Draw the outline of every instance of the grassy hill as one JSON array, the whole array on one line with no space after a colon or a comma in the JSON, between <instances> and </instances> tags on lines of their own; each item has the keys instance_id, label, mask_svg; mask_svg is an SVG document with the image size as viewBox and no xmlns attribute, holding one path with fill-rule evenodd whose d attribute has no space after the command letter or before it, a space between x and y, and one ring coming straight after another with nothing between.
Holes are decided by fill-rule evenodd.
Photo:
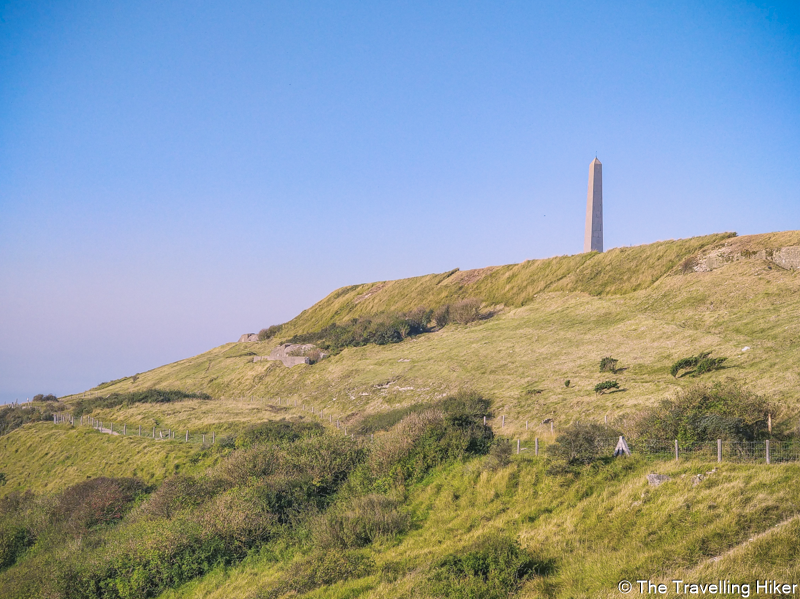
<instances>
[{"instance_id":1,"label":"grassy hill","mask_svg":"<svg viewBox=\"0 0 800 599\"><path fill-rule=\"evenodd\" d=\"M26 488L40 494L35 511L19 518L63 549L40 540L3 570L4 510L12 510L0 500L0 588L14 589L13 597L35 595L34 573L52 563L72 564L66 574L48 573L50 588L100 572L115 589L52 596L139 597L126 580L140 580L107 568L150 563L132 547L145 547L163 563L196 564L195 569L157 573L172 581L157 587L162 598L366 597L487 596L487 588L464 574L459 556L493 559L523 551L533 570L495 597L617 597L619 579L753 581L769 577L800 583L800 498L795 484L800 464L709 464L698 460L656 461L640 456L554 471L552 459L523 454L498 463L494 454L468 452L432 461L422 433L405 462L385 448L415 426L415 414L375 439L347 442L332 422L356 428L365 416L398 414L397 409L439 402L466 388L489 400L488 423L497 437L549 443L573 421L613 424L625 431L638 414L698 382L732 380L772 401L775 430L787 435L796 429L800 406L800 275L792 260L800 260L800 231L744 237L723 234L494 267L358 285L337 290L284 325L277 337L257 343L228 343L204 353L62 399L55 410L84 410L103 421L215 434L228 443L211 451L196 444L117 436L45 422L29 423L0 438L1 499ZM484 318L469 324L449 324L395 343L345 348L317 363L288 368L277 362L255 361L285 340L357 318L437 307L469 298L479 298ZM118 524L91 527L80 534L41 524L77 483L101 477L134 476L151 485ZM363 461L331 483L330 472L307 459L334 459L315 450L314 439L289 443L271 460L294 465L276 475L242 435L250 426L279 420L323 424L332 436L330 452L345 451ZM334 562L320 554L320 522L343 517L376 493L402 513L407 525L362 545L332 551ZM254 536L252 497L269 490L269 504L290 487L293 502L313 501L264 536ZM169 389L210 396L204 399L102 406L103 400L149 389ZM697 377L672 377L670 367L676 360L705 351L726 359L722 369ZM197 557L190 546L175 554L182 538L191 538L210 552ZM672 480L651 488L644 477L655 469ZM517 543L495 554L484 554L494 538ZM614 378L620 390L596 395L595 384ZM619 359L617 373L599 372L601 357ZM173 492L184 508L173 513L160 507ZM377 459L389 460L391 477L373 465ZM368 510L390 519L394 509L372 507ZM397 468L420 472L400 481ZM209 518L227 514L224 526ZM228 539L219 527L237 531Z\"/></svg>"},{"instance_id":2,"label":"grassy hill","mask_svg":"<svg viewBox=\"0 0 800 599\"><path fill-rule=\"evenodd\" d=\"M277 339L256 343L230 343L190 358L89 391L90 396L158 387L208 393L219 400L165 405L147 404L112 410L115 418L148 426L159 424L180 429L225 430L294 410L284 403L310 406L340 419L430 400L466 386L493 398L496 416L505 415L509 434L521 434L528 425L553 417L561 425L576 419L621 419L694 381L669 376L670 365L678 359L704 350L728 359L723 370L705 376L709 381L734 376L784 406L784 418L792 417L800 407L795 389L800 385L800 374L793 366L800 356L800 279L797 272L751 256L764 249L800 246L800 231L738 238L725 234L523 263L511 266L445 274L339 289L289 322ZM276 362L252 362L255 355L266 355L282 339L365 314L409 310L421 305L432 307L466 297L479 297L491 318L467 325L453 325L392 345L353 347L313 365L287 368ZM705 255L727 247L732 251L728 262L708 273L687 268ZM596 396L593 387L605 378L617 378L624 391ZM613 376L597 370L603 356L616 357L623 371ZM98 418L112 418L112 413L98 410ZM279 397L285 407L275 408Z\"/></svg>"}]
</instances>

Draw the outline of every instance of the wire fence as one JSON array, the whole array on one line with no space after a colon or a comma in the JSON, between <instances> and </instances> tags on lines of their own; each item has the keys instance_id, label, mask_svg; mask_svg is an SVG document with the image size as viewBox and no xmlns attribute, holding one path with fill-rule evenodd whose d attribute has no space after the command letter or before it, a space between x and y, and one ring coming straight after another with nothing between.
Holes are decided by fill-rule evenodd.
<instances>
[{"instance_id":1,"label":"wire fence","mask_svg":"<svg viewBox=\"0 0 800 599\"><path fill-rule=\"evenodd\" d=\"M742 463L782 463L800 461L800 440L729 441L721 440L706 442L682 443L677 440L644 440L628 441L621 438L602 439L595 442L595 449L599 455L613 456L623 442L627 453L659 459L690 460ZM105 421L91 416L84 415L77 418L70 414L61 412L53 415L53 423L93 428L99 432L114 435L146 438L158 441L168 441L212 445L232 437L228 430L221 435L216 431L199 431ZM547 445L553 445L552 434L547 440L539 437L506 439L514 444L517 454L524 453L538 457L545 454ZM346 425L332 415L310 407L310 412L326 424L339 430L345 435L356 436ZM484 419L484 425L495 424L495 431L500 436L505 425L505 416L488 421ZM548 427L553 434L553 422L548 422Z\"/></svg>"}]
</instances>

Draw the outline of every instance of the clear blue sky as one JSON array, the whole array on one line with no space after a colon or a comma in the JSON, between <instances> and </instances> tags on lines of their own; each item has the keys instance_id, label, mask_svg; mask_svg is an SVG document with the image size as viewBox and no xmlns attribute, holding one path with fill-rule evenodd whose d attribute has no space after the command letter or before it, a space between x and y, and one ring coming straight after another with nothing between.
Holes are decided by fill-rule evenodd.
<instances>
[{"instance_id":1,"label":"clear blue sky","mask_svg":"<svg viewBox=\"0 0 800 599\"><path fill-rule=\"evenodd\" d=\"M180 359L290 318L338 286L581 252L588 167L596 152L604 166L605 244L608 248L731 230L744 234L800 228L800 3L722 1L618 2L160 2L5 2L0 23L0 402L50 392L61 395Z\"/></svg>"}]
</instances>

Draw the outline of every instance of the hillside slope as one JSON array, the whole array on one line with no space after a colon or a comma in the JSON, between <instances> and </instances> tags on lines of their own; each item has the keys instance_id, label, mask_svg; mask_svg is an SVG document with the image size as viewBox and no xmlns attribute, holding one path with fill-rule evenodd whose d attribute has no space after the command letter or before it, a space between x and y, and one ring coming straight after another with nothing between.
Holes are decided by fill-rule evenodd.
<instances>
[{"instance_id":1,"label":"hillside slope","mask_svg":"<svg viewBox=\"0 0 800 599\"><path fill-rule=\"evenodd\" d=\"M800 278L796 269L780 267L763 252L800 247L800 231L738 238L719 235L526 263L507 267L425 277L340 289L288 323L281 337L358 315L400 310L466 297L481 297L495 316L469 325L452 325L392 345L353 347L311 366L285 367L276 362L252 362L256 355L267 355L280 339L257 343L229 343L202 354L88 391L89 396L159 387L209 393L218 400L162 405L147 404L112 410L114 417L133 424L223 430L295 410L312 407L342 420L355 415L428 400L463 387L475 388L494 400L496 416L506 415L509 435L550 417L563 424L576 419L622 418L669 395L671 391L696 380L669 376L669 367L675 360L704 350L728 359L723 370L704 376L709 381L734 376L784 406L784 419L800 409L800 400L794 390L800 383L796 364L800 355ZM606 355L619 359L621 392L596 396L593 386L610 375L598 371L599 360ZM715 255L714 268L707 269L709 255ZM98 411L98 417L110 417L112 413Z\"/></svg>"}]
</instances>

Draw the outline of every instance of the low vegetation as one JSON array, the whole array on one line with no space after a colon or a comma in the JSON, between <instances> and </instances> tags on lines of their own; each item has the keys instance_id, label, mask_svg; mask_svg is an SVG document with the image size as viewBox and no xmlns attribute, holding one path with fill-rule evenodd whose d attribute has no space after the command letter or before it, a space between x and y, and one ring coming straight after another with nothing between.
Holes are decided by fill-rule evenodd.
<instances>
[{"instance_id":1,"label":"low vegetation","mask_svg":"<svg viewBox=\"0 0 800 599\"><path fill-rule=\"evenodd\" d=\"M195 399L210 400L211 396L205 393L194 393L171 389L168 390L153 388L140 391L121 393L114 393L101 397L81 398L76 401L72 410L72 414L77 417L91 412L96 409L105 409L123 406L130 406L134 404L153 403L158 404L178 402Z\"/></svg>"},{"instance_id":2,"label":"low vegetation","mask_svg":"<svg viewBox=\"0 0 800 599\"><path fill-rule=\"evenodd\" d=\"M289 343L304 344L312 343L325 350L334 353L340 351L346 347L356 347L370 344L383 345L401 342L405 339L426 332L432 317L432 311L424 308L419 308L411 312L400 314L383 314L375 316L356 318L344 324L332 324L319 331L296 335L289 339Z\"/></svg>"},{"instance_id":3,"label":"low vegetation","mask_svg":"<svg viewBox=\"0 0 800 599\"><path fill-rule=\"evenodd\" d=\"M600 360L599 371L602 372L610 372L616 374L618 361L617 359L610 357L605 357Z\"/></svg>"},{"instance_id":4,"label":"low vegetation","mask_svg":"<svg viewBox=\"0 0 800 599\"><path fill-rule=\"evenodd\" d=\"M4 406L0 406L0 436L7 434L27 423L43 421L52 421L54 412L59 410L52 402L47 402L43 405L39 404L8 404Z\"/></svg>"},{"instance_id":5,"label":"low vegetation","mask_svg":"<svg viewBox=\"0 0 800 599\"><path fill-rule=\"evenodd\" d=\"M153 596L209 572L212 568L238 563L252 551L277 540L298 546L338 548L343 551L314 553L293 565L289 576L280 585L268 585L256 592L258 597L277 597L287 592L299 592L370 573L375 563L357 549L407 532L412 520L392 494L425 477L432 469L488 452L494 435L481 423L490 403L476 393L460 393L444 399L425 412L410 414L372 443L322 430L321 425L280 421L250 427L231 444L216 447L226 457L201 476L175 475L153 490L136 479L103 477L76 484L54 496L13 493L3 500L0 527L0 556L7 571L0 575L0 586L8 598L38 596L116 599Z\"/></svg>"},{"instance_id":6,"label":"low vegetation","mask_svg":"<svg viewBox=\"0 0 800 599\"><path fill-rule=\"evenodd\" d=\"M692 374L696 376L722 368L722 364L728 359L724 357L716 358L709 357L712 352L702 352L697 355L684 358L677 361L671 366L670 373L673 377L683 376L687 374ZM680 371L687 371L682 373Z\"/></svg>"},{"instance_id":7,"label":"low vegetation","mask_svg":"<svg viewBox=\"0 0 800 599\"><path fill-rule=\"evenodd\" d=\"M595 394L601 394L613 389L619 389L620 387L618 381L614 380L606 380L595 385L594 390Z\"/></svg>"},{"instance_id":8,"label":"low vegetation","mask_svg":"<svg viewBox=\"0 0 800 599\"><path fill-rule=\"evenodd\" d=\"M698 443L719 440L739 442L763 440L771 436L770 425L770 416L776 409L765 399L731 379L713 384L696 384L677 393L673 399L663 401L660 405L641 414L633 432L641 440L654 440L677 439L682 447L690 448Z\"/></svg>"}]
</instances>

